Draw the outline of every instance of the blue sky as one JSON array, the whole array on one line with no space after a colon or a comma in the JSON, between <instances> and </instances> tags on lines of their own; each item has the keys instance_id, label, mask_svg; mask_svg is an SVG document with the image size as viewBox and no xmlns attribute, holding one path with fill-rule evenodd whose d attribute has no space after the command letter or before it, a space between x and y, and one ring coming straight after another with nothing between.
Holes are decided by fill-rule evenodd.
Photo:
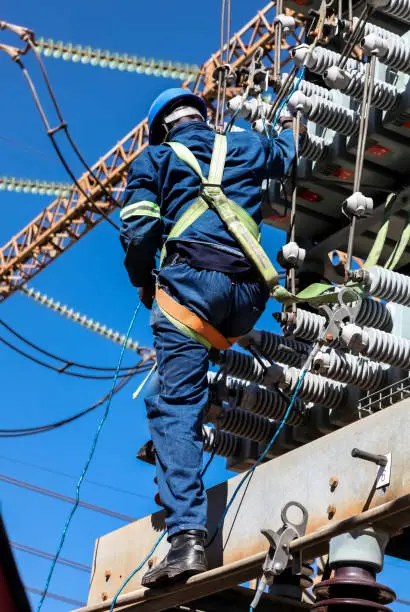
<instances>
[{"instance_id":1,"label":"blue sky","mask_svg":"<svg viewBox=\"0 0 410 612\"><path fill-rule=\"evenodd\" d=\"M218 48L220 0L209 0L201 11L189 0L109 3L105 0L73 0L69 3L36 2L4 0L1 19L33 28L36 35L120 52L198 64ZM172 81L49 59L46 64L64 115L83 154L91 164L144 117L152 98L167 86L176 86ZM136 304L136 291L130 286L122 264L123 255L116 234L108 224L102 224L34 279L31 285L114 329L125 331ZM115 399L81 495L84 500L138 518L155 510L152 468L135 460L135 452L148 438L143 401L132 402L130 386ZM108 381L82 381L44 370L0 345L1 422L3 428L34 426L62 418L92 404L109 390ZM101 412L96 411L77 422L54 432L20 439L0 440L0 473L72 496ZM0 175L67 181L67 176L55 157L19 69L3 53L0 57L3 87L0 103ZM120 348L21 296L16 294L2 305L1 317L29 339L64 357L97 365L116 366ZM10 537L19 543L54 553L69 508L67 504L0 481L0 499ZM119 520L80 508L73 522L62 556L90 565L95 538L124 524ZM51 200L46 197L0 192L0 204L4 211L0 228L0 239L2 244L40 212ZM86 602L88 587L88 574L58 565L49 591ZM18 551L16 556L24 582L31 587L42 589L50 562ZM405 563L388 560L383 580L395 588L401 598L410 599ZM233 32L246 23L256 12L253 4L239 0L233 3ZM147 346L153 345L146 311L141 310L131 335ZM207 484L215 484L227 476L222 459L216 458L207 478ZM42 610L64 612L74 607L48 599ZM283 237L270 230L265 234L272 254ZM261 322L261 327L272 327L271 306ZM40 84L40 79L33 60L29 57L25 60ZM83 171L71 156L72 166L78 176ZM127 353L125 363L133 364L133 353ZM114 491L102 485L115 486L124 492ZM12 38L2 34L2 40L12 43ZM34 607L39 596L30 595ZM407 608L396 604L398 610Z\"/></svg>"}]
</instances>

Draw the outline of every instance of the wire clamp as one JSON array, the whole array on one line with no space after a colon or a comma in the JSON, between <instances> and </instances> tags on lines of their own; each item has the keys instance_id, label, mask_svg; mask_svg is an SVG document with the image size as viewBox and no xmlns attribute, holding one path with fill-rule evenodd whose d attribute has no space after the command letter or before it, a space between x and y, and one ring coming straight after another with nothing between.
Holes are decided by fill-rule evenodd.
<instances>
[{"instance_id":1,"label":"wire clamp","mask_svg":"<svg viewBox=\"0 0 410 612\"><path fill-rule=\"evenodd\" d=\"M300 502L290 501L282 508L281 514L282 526L277 532L269 529L260 531L267 539L269 543L269 549L262 568L263 573L254 598L251 604L251 608L255 609L267 585L273 584L275 576L281 574L288 566L290 561L292 561L292 570L294 574L300 573L302 561L300 552L297 556L292 555L290 551L289 546L292 541L305 535L308 518L308 511ZM288 516L290 508L303 516L299 522L293 522Z\"/></svg>"},{"instance_id":2,"label":"wire clamp","mask_svg":"<svg viewBox=\"0 0 410 612\"><path fill-rule=\"evenodd\" d=\"M338 292L338 305L333 309L327 305L323 304L319 309L326 317L328 321L319 338L320 342L330 343L339 337L342 328L346 322L354 324L362 304L362 299L352 288L344 287Z\"/></svg>"}]
</instances>

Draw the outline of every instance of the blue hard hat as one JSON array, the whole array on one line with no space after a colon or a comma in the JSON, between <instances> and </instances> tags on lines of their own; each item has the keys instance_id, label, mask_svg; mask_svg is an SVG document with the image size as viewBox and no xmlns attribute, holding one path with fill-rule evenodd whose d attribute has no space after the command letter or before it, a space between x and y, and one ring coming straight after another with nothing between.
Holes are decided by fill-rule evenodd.
<instances>
[{"instance_id":1,"label":"blue hard hat","mask_svg":"<svg viewBox=\"0 0 410 612\"><path fill-rule=\"evenodd\" d=\"M173 105L180 100L187 104L192 106L199 110L199 111L206 120L207 112L207 108L204 100L190 91L182 88L171 88L164 91L155 99L150 108L148 114L149 140L150 144L159 144L162 140L159 130L161 117L168 106L172 104Z\"/></svg>"}]
</instances>

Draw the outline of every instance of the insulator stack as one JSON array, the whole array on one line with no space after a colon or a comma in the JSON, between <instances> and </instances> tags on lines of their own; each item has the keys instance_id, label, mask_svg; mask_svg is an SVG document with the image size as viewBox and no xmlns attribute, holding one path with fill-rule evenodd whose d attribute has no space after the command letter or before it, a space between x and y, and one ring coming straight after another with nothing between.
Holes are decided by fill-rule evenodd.
<instances>
[{"instance_id":1,"label":"insulator stack","mask_svg":"<svg viewBox=\"0 0 410 612\"><path fill-rule=\"evenodd\" d=\"M320 137L313 134L306 134L306 136L303 140L303 143L300 155L307 159L311 161L316 161L320 160L324 153L327 146L324 139Z\"/></svg>"},{"instance_id":2,"label":"insulator stack","mask_svg":"<svg viewBox=\"0 0 410 612\"><path fill-rule=\"evenodd\" d=\"M333 100L333 94L332 90L327 89L324 87L306 80L302 79L299 85L298 90L299 90L308 97L312 95L317 95L329 100Z\"/></svg>"},{"instance_id":3,"label":"insulator stack","mask_svg":"<svg viewBox=\"0 0 410 612\"><path fill-rule=\"evenodd\" d=\"M211 388L215 388L218 400L227 400L233 396L238 407L267 418L274 420L281 420L285 414L289 404L289 399L279 392L275 390L270 390L263 386L249 383L247 381L235 379L227 377L226 382L221 381L213 386L211 382ZM306 408L302 400L296 399L294 407L286 423L291 426L296 426L303 425L305 421Z\"/></svg>"},{"instance_id":4,"label":"insulator stack","mask_svg":"<svg viewBox=\"0 0 410 612\"><path fill-rule=\"evenodd\" d=\"M374 266L367 269L358 270L350 274L352 279L359 282L363 282L367 290L372 296L383 299L392 301L405 306L410 306L410 277L383 268L378 266Z\"/></svg>"},{"instance_id":5,"label":"insulator stack","mask_svg":"<svg viewBox=\"0 0 410 612\"><path fill-rule=\"evenodd\" d=\"M367 3L378 10L406 23L410 23L410 0L367 0Z\"/></svg>"},{"instance_id":6,"label":"insulator stack","mask_svg":"<svg viewBox=\"0 0 410 612\"><path fill-rule=\"evenodd\" d=\"M359 117L357 112L343 106L341 106L323 98L314 95L308 98L301 92L297 91L291 97L288 103L289 110L293 113L300 110L304 115L309 120L347 136L353 135L358 131L359 125Z\"/></svg>"},{"instance_id":7,"label":"insulator stack","mask_svg":"<svg viewBox=\"0 0 410 612\"><path fill-rule=\"evenodd\" d=\"M362 568L357 566L335 568L334 578L316 584L313 588L313 592L318 601L311 608L320 612L332 611L338 609L342 612L345 610L373 610L380 612L393 612L383 604L394 602L395 598L395 593L388 587L376 582L375 575L371 570Z\"/></svg>"},{"instance_id":8,"label":"insulator stack","mask_svg":"<svg viewBox=\"0 0 410 612\"><path fill-rule=\"evenodd\" d=\"M292 314L287 315L287 320L285 324L285 331L300 339L311 342L317 339L326 321L323 316L297 308L296 315ZM356 321L357 325L371 327L385 331L391 331L393 324L390 311L384 303L376 301L370 298L366 298L362 303Z\"/></svg>"},{"instance_id":9,"label":"insulator stack","mask_svg":"<svg viewBox=\"0 0 410 612\"><path fill-rule=\"evenodd\" d=\"M340 54L323 47L315 47L307 62L307 68L313 72L321 75L333 65L337 65L341 58ZM308 54L309 49L309 45L303 44L293 48L289 53L298 67L302 67ZM365 66L362 62L349 58L346 63L345 68L348 70L355 70L364 71Z\"/></svg>"},{"instance_id":10,"label":"insulator stack","mask_svg":"<svg viewBox=\"0 0 410 612\"><path fill-rule=\"evenodd\" d=\"M269 359L293 366L300 366L307 359L311 347L305 343L289 338L285 337L266 331L252 330L241 339L240 344L245 348L250 345L256 346L263 355Z\"/></svg>"},{"instance_id":11,"label":"insulator stack","mask_svg":"<svg viewBox=\"0 0 410 612\"><path fill-rule=\"evenodd\" d=\"M203 426L202 430L203 436L203 447L205 452L213 452L215 449L215 454L220 456L227 457L235 456L240 454L240 449L242 442L242 440L236 436L209 426Z\"/></svg>"},{"instance_id":12,"label":"insulator stack","mask_svg":"<svg viewBox=\"0 0 410 612\"><path fill-rule=\"evenodd\" d=\"M327 352L320 351L314 359L313 364L316 371L324 376L337 381L351 384L365 390L376 390L382 388L386 379L387 371L383 366L378 363L339 351L332 349Z\"/></svg>"},{"instance_id":13,"label":"insulator stack","mask_svg":"<svg viewBox=\"0 0 410 612\"><path fill-rule=\"evenodd\" d=\"M101 325L101 323L92 319L69 307L60 303L52 298L24 285L20 287L20 291L37 302L56 312L79 325L104 337L119 345L123 345L125 339L125 335L115 331L105 325ZM126 348L135 352L144 352L144 348L140 346L139 342L129 338L126 343Z\"/></svg>"},{"instance_id":14,"label":"insulator stack","mask_svg":"<svg viewBox=\"0 0 410 612\"><path fill-rule=\"evenodd\" d=\"M256 442L263 442L269 440L273 435L276 428L275 424L267 419L240 408L229 407L227 408L222 408L219 416L214 420L224 432L228 432Z\"/></svg>"},{"instance_id":15,"label":"insulator stack","mask_svg":"<svg viewBox=\"0 0 410 612\"><path fill-rule=\"evenodd\" d=\"M247 354L233 350L229 350L224 353L221 353L218 361L219 365L223 366L225 374L258 383L263 383L264 371L260 363L254 358Z\"/></svg>"},{"instance_id":16,"label":"insulator stack","mask_svg":"<svg viewBox=\"0 0 410 612\"><path fill-rule=\"evenodd\" d=\"M326 406L331 408L335 408L343 404L347 404L347 390L344 384L329 380L320 376L306 372L299 391L299 397L306 402L312 402ZM278 386L284 389L288 395L293 395L301 375L301 370L292 367L275 365L270 368L268 372L269 380L278 384Z\"/></svg>"},{"instance_id":17,"label":"insulator stack","mask_svg":"<svg viewBox=\"0 0 410 612\"><path fill-rule=\"evenodd\" d=\"M349 324L342 328L340 338L342 345L352 350L356 350L371 359L404 369L410 369L410 340L378 330L366 327L362 328L352 324Z\"/></svg>"},{"instance_id":18,"label":"insulator stack","mask_svg":"<svg viewBox=\"0 0 410 612\"><path fill-rule=\"evenodd\" d=\"M410 48L403 40L398 37L383 39L373 34L369 34L362 39L361 46L366 55L373 53L377 56L381 63L388 65L395 70L410 74Z\"/></svg>"},{"instance_id":19,"label":"insulator stack","mask_svg":"<svg viewBox=\"0 0 410 612\"><path fill-rule=\"evenodd\" d=\"M335 66L324 72L324 79L327 85L341 90L345 94L360 100L363 98L366 77L364 73L358 70L350 71L342 70ZM372 105L383 110L389 110L398 104L399 98L398 91L395 86L377 79L375 79L372 97Z\"/></svg>"},{"instance_id":20,"label":"insulator stack","mask_svg":"<svg viewBox=\"0 0 410 612\"><path fill-rule=\"evenodd\" d=\"M364 36L371 34L377 35L379 37L383 39L402 40L400 36L386 29L366 21L364 31ZM356 28L359 21L359 17L353 17L352 23L354 28ZM352 30L349 30L346 37L347 39Z\"/></svg>"}]
</instances>

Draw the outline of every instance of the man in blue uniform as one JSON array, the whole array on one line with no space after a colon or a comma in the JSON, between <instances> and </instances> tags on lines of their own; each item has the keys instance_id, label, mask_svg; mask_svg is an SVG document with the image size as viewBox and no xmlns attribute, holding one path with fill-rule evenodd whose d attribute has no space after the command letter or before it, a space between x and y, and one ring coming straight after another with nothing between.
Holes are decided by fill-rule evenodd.
<instances>
[{"instance_id":1,"label":"man in blue uniform","mask_svg":"<svg viewBox=\"0 0 410 612\"><path fill-rule=\"evenodd\" d=\"M203 415L208 403L208 355L210 347L225 349L252 328L265 308L271 286L277 281L276 272L259 245L259 227L262 221L261 204L261 184L266 177L283 179L295 155L291 117L283 122L281 135L271 142L263 136L252 132L230 132L225 136L216 135L206 122L206 106L201 98L182 88L164 91L154 102L149 113L149 145L131 165L121 213L121 241L126 253L125 264L131 281L139 290L140 298L146 307L152 310L151 319L158 364L158 393L150 393L145 399L150 430L156 453L156 466L160 497L165 509L170 549L166 558L143 577L143 585L153 587L207 570L205 551L207 504L201 476ZM158 272L155 256L161 250L161 261Z\"/></svg>"}]
</instances>

